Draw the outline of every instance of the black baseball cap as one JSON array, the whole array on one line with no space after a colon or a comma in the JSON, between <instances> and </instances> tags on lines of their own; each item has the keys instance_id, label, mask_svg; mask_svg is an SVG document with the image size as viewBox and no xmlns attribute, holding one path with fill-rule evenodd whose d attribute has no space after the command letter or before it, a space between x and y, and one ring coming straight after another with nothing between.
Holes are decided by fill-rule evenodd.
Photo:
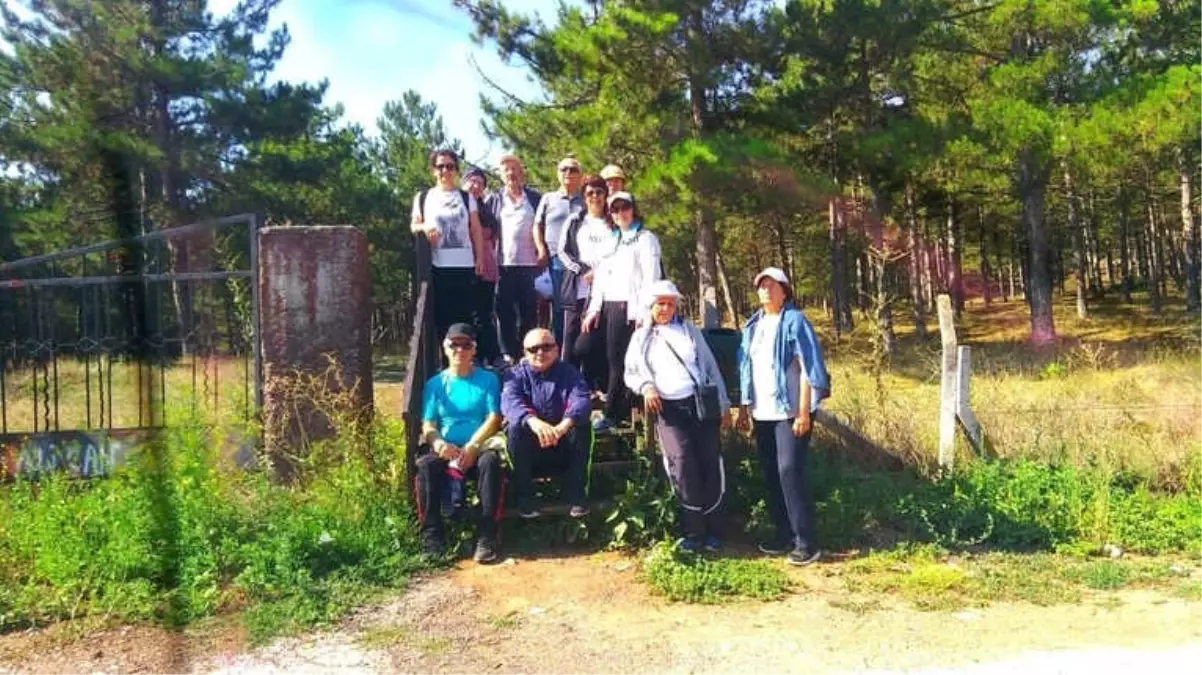
<instances>
[{"instance_id":1,"label":"black baseball cap","mask_svg":"<svg viewBox=\"0 0 1202 675\"><path fill-rule=\"evenodd\" d=\"M475 342L476 338L475 330L470 324L462 323L457 323L450 326L446 334L445 339L450 340L457 338L465 338Z\"/></svg>"}]
</instances>

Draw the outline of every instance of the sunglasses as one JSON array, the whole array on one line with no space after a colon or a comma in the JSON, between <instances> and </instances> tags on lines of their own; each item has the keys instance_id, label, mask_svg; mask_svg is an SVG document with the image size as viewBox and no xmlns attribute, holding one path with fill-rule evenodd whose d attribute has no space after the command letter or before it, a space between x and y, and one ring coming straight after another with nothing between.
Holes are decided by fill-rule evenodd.
<instances>
[{"instance_id":1,"label":"sunglasses","mask_svg":"<svg viewBox=\"0 0 1202 675\"><path fill-rule=\"evenodd\" d=\"M607 196L607 192L602 190L591 189L593 190L585 190L585 197L603 197Z\"/></svg>"},{"instance_id":2,"label":"sunglasses","mask_svg":"<svg viewBox=\"0 0 1202 675\"><path fill-rule=\"evenodd\" d=\"M617 213L628 211L633 209L633 205L626 202L618 202L610 206L610 211Z\"/></svg>"},{"instance_id":3,"label":"sunglasses","mask_svg":"<svg viewBox=\"0 0 1202 675\"><path fill-rule=\"evenodd\" d=\"M451 341L445 343L446 348L453 350L468 350L475 347L475 343L466 341Z\"/></svg>"},{"instance_id":4,"label":"sunglasses","mask_svg":"<svg viewBox=\"0 0 1202 675\"><path fill-rule=\"evenodd\" d=\"M556 349L557 345L553 343L543 343L541 344L533 345L525 348L526 352L530 354L534 354L544 352L550 352Z\"/></svg>"},{"instance_id":5,"label":"sunglasses","mask_svg":"<svg viewBox=\"0 0 1202 675\"><path fill-rule=\"evenodd\" d=\"M445 163L439 163L441 164L436 164L435 168L439 171L453 171L457 169L457 167L455 164Z\"/></svg>"},{"instance_id":6,"label":"sunglasses","mask_svg":"<svg viewBox=\"0 0 1202 675\"><path fill-rule=\"evenodd\" d=\"M565 167L558 170L562 173L573 174L580 173L580 169L575 167Z\"/></svg>"}]
</instances>

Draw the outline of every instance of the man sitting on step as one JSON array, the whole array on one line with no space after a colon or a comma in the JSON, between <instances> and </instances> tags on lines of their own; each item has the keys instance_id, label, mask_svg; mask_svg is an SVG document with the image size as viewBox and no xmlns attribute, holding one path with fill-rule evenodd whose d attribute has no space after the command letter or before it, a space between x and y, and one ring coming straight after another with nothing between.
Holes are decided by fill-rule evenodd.
<instances>
[{"instance_id":1,"label":"man sitting on step","mask_svg":"<svg viewBox=\"0 0 1202 675\"><path fill-rule=\"evenodd\" d=\"M566 492L572 517L583 517L589 513L586 495L593 440L590 399L588 388L579 370L559 358L559 348L551 331L539 328L528 332L523 341L524 359L507 374L502 393L501 409L508 426L508 444L519 511L522 518L534 518L540 515L534 500L532 480L536 469L541 474L566 472Z\"/></svg>"},{"instance_id":2,"label":"man sitting on step","mask_svg":"<svg viewBox=\"0 0 1202 675\"><path fill-rule=\"evenodd\" d=\"M416 461L416 493L421 537L424 553L440 556L445 550L446 538L441 505L448 490L461 492L463 479L476 477L481 508L477 528L478 539L474 557L478 563L492 563L498 560L498 522L503 508L502 465L497 450L504 445L503 437L497 435L501 422L499 401L500 387L496 374L473 364L476 353L476 335L473 327L463 322L451 325L442 344L450 366L429 379L423 388L422 427L422 453Z\"/></svg>"}]
</instances>

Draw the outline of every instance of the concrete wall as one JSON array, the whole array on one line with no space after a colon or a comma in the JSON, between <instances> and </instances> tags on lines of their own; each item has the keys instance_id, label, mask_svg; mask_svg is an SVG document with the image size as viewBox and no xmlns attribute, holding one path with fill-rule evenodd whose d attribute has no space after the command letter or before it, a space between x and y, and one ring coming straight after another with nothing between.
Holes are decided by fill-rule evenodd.
<instances>
[{"instance_id":1,"label":"concrete wall","mask_svg":"<svg viewBox=\"0 0 1202 675\"><path fill-rule=\"evenodd\" d=\"M260 336L263 362L263 415L265 448L278 476L285 479L292 474L288 458L304 453L308 442L331 437L334 431L325 407L340 419L366 420L372 406L371 297L368 250L365 236L353 226L297 226L263 228L259 235Z\"/></svg>"}]
</instances>

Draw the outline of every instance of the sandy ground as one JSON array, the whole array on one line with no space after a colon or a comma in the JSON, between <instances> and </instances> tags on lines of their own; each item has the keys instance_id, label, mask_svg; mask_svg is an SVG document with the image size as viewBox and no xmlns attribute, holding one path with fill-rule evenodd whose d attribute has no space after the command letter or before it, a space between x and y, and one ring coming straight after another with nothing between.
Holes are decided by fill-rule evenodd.
<instances>
[{"instance_id":1,"label":"sandy ground","mask_svg":"<svg viewBox=\"0 0 1202 675\"><path fill-rule=\"evenodd\" d=\"M1149 673L1202 673L1202 604L1151 591L1127 591L1089 597L1077 604L1048 607L1004 603L960 612L923 612L886 597L872 607L848 595L828 564L792 571L798 590L781 601L705 606L674 604L652 595L635 577L638 568L630 558L604 552L596 555L513 560L487 568L464 562L450 572L416 580L404 594L351 616L336 629L278 641L250 652L233 622L184 635L152 627L126 627L68 640L39 633L0 637L0 672L180 672L233 674L298 672L695 673L960 673L964 674L1109 672L1118 667Z\"/></svg>"}]
</instances>

